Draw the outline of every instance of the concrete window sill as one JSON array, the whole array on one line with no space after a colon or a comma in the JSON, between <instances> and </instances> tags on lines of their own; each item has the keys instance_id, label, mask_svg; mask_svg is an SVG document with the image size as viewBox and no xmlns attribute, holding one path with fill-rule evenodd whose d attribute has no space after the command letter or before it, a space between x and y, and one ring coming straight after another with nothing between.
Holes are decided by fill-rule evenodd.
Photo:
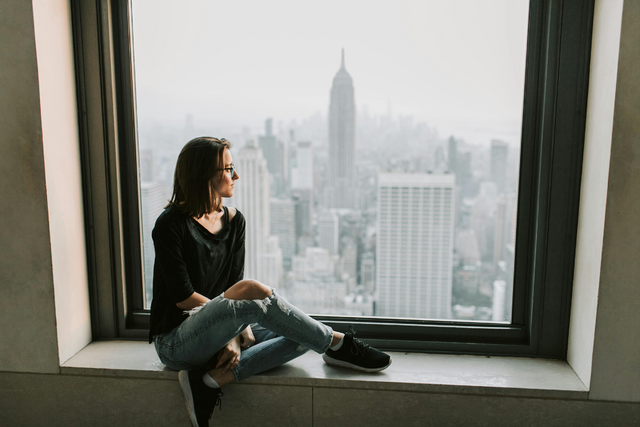
<instances>
[{"instance_id":1,"label":"concrete window sill","mask_svg":"<svg viewBox=\"0 0 640 427\"><path fill-rule=\"evenodd\" d=\"M366 374L344 369L330 367L324 363L319 355L313 352L309 352L301 357L283 366L253 377L241 384L250 384L397 391L527 397L573 399L588 399L588 390L566 362L553 360L526 358L406 353L392 352L393 363L388 369L376 374ZM74 375L107 376L125 378L166 379L177 379L177 371L166 368L159 360L152 345L144 342L128 341L98 341L90 344L61 366L61 373Z\"/></svg>"}]
</instances>

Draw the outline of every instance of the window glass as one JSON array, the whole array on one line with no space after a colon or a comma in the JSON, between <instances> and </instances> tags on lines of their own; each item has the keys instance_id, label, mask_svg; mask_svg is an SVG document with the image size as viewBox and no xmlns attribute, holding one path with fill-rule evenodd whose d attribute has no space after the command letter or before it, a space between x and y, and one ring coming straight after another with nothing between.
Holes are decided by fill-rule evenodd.
<instances>
[{"instance_id":1,"label":"window glass","mask_svg":"<svg viewBox=\"0 0 640 427\"><path fill-rule=\"evenodd\" d=\"M241 1L237 2L132 0L144 262L145 307L150 308L154 257L151 229L170 196L175 163L180 149L191 138L204 135L228 138L233 144L232 152L239 177L233 199L224 202L239 209L247 219L247 253L256 262L246 263L245 276L274 286L293 303L309 313L320 314L510 322L511 314L518 178L528 10L527 0L326 1L315 4L292 1ZM248 153L260 151L257 161Z\"/></svg>"}]
</instances>

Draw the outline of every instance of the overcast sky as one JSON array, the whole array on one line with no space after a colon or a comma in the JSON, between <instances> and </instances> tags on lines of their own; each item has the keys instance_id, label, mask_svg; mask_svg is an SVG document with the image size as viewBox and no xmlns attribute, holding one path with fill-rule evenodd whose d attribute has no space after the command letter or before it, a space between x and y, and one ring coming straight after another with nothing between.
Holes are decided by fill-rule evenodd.
<instances>
[{"instance_id":1,"label":"overcast sky","mask_svg":"<svg viewBox=\"0 0 640 427\"><path fill-rule=\"evenodd\" d=\"M276 0L263 1L161 0L133 0L134 42L139 116L141 120L159 120L183 123L185 115L191 113L198 124L204 121L253 126L270 117L279 120L304 119L317 112L327 115L331 81L339 67L341 48L345 48L347 69L354 80L357 107L360 112L365 104L372 114L386 114L389 104L394 114L412 114L416 120L435 124L456 121L478 124L507 120L519 122L521 117L527 25L528 0L489 0L345 1L326 0L319 2Z\"/></svg>"}]
</instances>

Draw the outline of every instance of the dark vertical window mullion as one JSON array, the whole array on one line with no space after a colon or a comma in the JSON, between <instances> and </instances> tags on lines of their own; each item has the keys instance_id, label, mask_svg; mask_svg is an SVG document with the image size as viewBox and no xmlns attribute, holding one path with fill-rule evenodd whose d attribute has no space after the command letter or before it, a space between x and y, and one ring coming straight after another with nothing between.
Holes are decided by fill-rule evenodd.
<instances>
[{"instance_id":1,"label":"dark vertical window mullion","mask_svg":"<svg viewBox=\"0 0 640 427\"><path fill-rule=\"evenodd\" d=\"M544 338L541 342L539 352L541 356L566 357L566 346L568 331L577 227L582 161L586 115L592 25L594 4L592 0L579 2L566 0L561 4L563 17L572 17L562 20L560 53L559 55L556 104L556 119L553 130L553 145L550 195L550 219L548 227L548 243L545 262L547 273L547 281L540 314L541 333Z\"/></svg>"},{"instance_id":2,"label":"dark vertical window mullion","mask_svg":"<svg viewBox=\"0 0 640 427\"><path fill-rule=\"evenodd\" d=\"M143 307L143 265L141 219L141 210L139 192L138 159L135 126L135 95L134 90L131 33L130 5L128 0L112 0L113 20L116 24L113 32L114 42L114 52L116 72L116 95L118 102L118 136L121 172L122 208L123 231L125 246L125 265L126 289L124 305L126 328L136 328L135 311Z\"/></svg>"},{"instance_id":3,"label":"dark vertical window mullion","mask_svg":"<svg viewBox=\"0 0 640 427\"><path fill-rule=\"evenodd\" d=\"M109 12L102 0L87 1L71 0L72 29L77 93L78 119L83 187L84 213L90 305L92 316L92 333L94 338L114 338L118 336L119 324L118 290L122 284L119 269L120 252L117 189L117 175L112 172L118 169L117 160L113 157L114 123L111 116L114 106L110 88L113 82L110 68L111 48Z\"/></svg>"},{"instance_id":4,"label":"dark vertical window mullion","mask_svg":"<svg viewBox=\"0 0 640 427\"><path fill-rule=\"evenodd\" d=\"M92 181L90 163L89 128L87 114L87 102L85 73L84 66L85 61L83 39L83 32L80 1L72 0L70 4L71 8L72 29L74 46L74 67L76 82L76 94L78 114L78 120L80 147L85 233L87 257L87 271L89 286L91 316L92 336L101 336L99 319L101 318L100 307L98 301L95 230L94 225L94 201L92 195Z\"/></svg>"},{"instance_id":5,"label":"dark vertical window mullion","mask_svg":"<svg viewBox=\"0 0 640 427\"><path fill-rule=\"evenodd\" d=\"M550 200L550 190L552 178L554 130L556 120L557 86L559 51L561 33L562 11L562 0L546 2L547 8L544 12L543 39L543 54L540 60L542 74L538 93L542 96L540 107L540 120L538 124L538 132L536 136L536 161L534 175L535 196L536 203L534 208L535 214L532 223L535 228L534 244L532 248L533 262L531 273L531 287L527 296L530 306L529 317L530 343L536 354L541 338L541 327L542 305L547 281L546 268L546 252L548 248L548 235Z\"/></svg>"},{"instance_id":6,"label":"dark vertical window mullion","mask_svg":"<svg viewBox=\"0 0 640 427\"><path fill-rule=\"evenodd\" d=\"M531 295L533 283L533 268L535 260L533 246L536 239L535 213L536 205L536 185L539 172L538 164L539 152L539 137L540 121L543 114L543 98L541 88L544 87L546 48L547 40L544 22L548 15L544 1L533 0L530 4L529 28L527 42L527 61L525 75L525 80L521 146L516 234L516 243L514 265L512 310L512 325L521 326L529 326L531 317Z\"/></svg>"}]
</instances>

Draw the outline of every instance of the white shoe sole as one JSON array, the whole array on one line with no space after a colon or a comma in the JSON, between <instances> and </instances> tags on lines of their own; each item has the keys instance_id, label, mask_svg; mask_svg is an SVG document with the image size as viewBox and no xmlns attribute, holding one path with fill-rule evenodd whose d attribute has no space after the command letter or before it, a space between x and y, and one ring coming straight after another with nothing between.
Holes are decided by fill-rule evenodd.
<instances>
[{"instance_id":1,"label":"white shoe sole","mask_svg":"<svg viewBox=\"0 0 640 427\"><path fill-rule=\"evenodd\" d=\"M179 372L179 382L185 399L185 403L192 426L193 427L199 427L196 417L195 412L195 408L189 380L188 371L184 370Z\"/></svg>"},{"instance_id":2,"label":"white shoe sole","mask_svg":"<svg viewBox=\"0 0 640 427\"><path fill-rule=\"evenodd\" d=\"M328 364L332 366L342 367L351 369L363 372L378 372L383 370L389 367L392 362L391 357L389 362L386 366L378 368L366 368L343 361L332 358L325 353L322 356L323 360Z\"/></svg>"}]
</instances>

